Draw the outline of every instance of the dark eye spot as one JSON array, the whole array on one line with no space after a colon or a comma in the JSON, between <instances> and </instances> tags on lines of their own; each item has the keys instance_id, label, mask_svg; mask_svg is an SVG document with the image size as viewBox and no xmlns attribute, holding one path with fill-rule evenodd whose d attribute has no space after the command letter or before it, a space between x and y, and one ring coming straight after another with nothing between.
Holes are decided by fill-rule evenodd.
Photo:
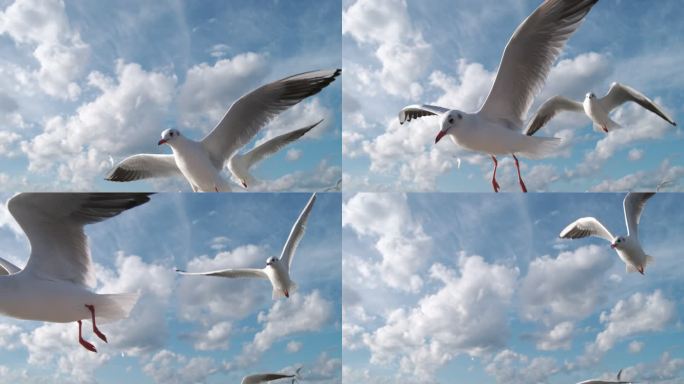
<instances>
[{"instance_id":1,"label":"dark eye spot","mask_svg":"<svg viewBox=\"0 0 684 384\"><path fill-rule=\"evenodd\" d=\"M454 123L454 119L450 117L448 120L449 123L452 124Z\"/></svg>"}]
</instances>

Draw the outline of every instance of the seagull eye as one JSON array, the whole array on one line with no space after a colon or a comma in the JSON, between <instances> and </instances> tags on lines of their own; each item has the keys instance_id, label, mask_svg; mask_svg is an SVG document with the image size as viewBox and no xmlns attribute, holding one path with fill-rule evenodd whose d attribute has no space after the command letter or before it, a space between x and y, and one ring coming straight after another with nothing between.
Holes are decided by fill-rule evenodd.
<instances>
[{"instance_id":1,"label":"seagull eye","mask_svg":"<svg viewBox=\"0 0 684 384\"><path fill-rule=\"evenodd\" d=\"M621 239L617 239L617 243L620 243L621 241Z\"/></svg>"},{"instance_id":2,"label":"seagull eye","mask_svg":"<svg viewBox=\"0 0 684 384\"><path fill-rule=\"evenodd\" d=\"M454 119L450 117L448 120L449 123L452 124L454 123Z\"/></svg>"}]
</instances>

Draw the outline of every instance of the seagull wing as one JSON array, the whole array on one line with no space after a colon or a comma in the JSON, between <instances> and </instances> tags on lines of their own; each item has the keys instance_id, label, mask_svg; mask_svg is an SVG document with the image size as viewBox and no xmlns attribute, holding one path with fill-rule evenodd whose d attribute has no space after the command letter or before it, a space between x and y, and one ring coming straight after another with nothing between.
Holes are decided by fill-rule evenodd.
<instances>
[{"instance_id":1,"label":"seagull wing","mask_svg":"<svg viewBox=\"0 0 684 384\"><path fill-rule=\"evenodd\" d=\"M229 269L213 271L205 272L188 272L180 270L176 270L179 274L186 275L196 275L213 276L217 276L229 278L257 278L268 279L267 274L261 269L245 268L240 269Z\"/></svg>"},{"instance_id":2,"label":"seagull wing","mask_svg":"<svg viewBox=\"0 0 684 384\"><path fill-rule=\"evenodd\" d=\"M128 157L115 166L106 176L106 180L112 181L123 182L143 179L164 177L171 176L180 176L181 173L177 166L173 155L147 154L139 154Z\"/></svg>"},{"instance_id":3,"label":"seagull wing","mask_svg":"<svg viewBox=\"0 0 684 384\"><path fill-rule=\"evenodd\" d=\"M525 117L534 97L543 85L552 65L560 54L566 42L598 0L546 0L516 29L506 47L503 54L495 81L485 102L479 112L490 118L508 120L510 126L521 127Z\"/></svg>"},{"instance_id":4,"label":"seagull wing","mask_svg":"<svg viewBox=\"0 0 684 384\"><path fill-rule=\"evenodd\" d=\"M316 199L316 192L311 197L299 216L292 228L289 236L282 251L280 259L285 262L289 270L292 263L294 254L299 243L304 235L307 221Z\"/></svg>"},{"instance_id":5,"label":"seagull wing","mask_svg":"<svg viewBox=\"0 0 684 384\"><path fill-rule=\"evenodd\" d=\"M617 83L613 83L606 96L599 100L606 110L610 111L626 102L631 101L635 102L644 108L656 114L669 123L676 126L676 123L659 107L651 100L643 94L636 90L628 86Z\"/></svg>"},{"instance_id":6,"label":"seagull wing","mask_svg":"<svg viewBox=\"0 0 684 384\"><path fill-rule=\"evenodd\" d=\"M292 76L264 85L245 95L233 103L217 126L201 141L208 152L214 165L218 168L222 168L225 161L229 159L235 151L243 146L248 142L258 133L260 129L280 113L293 106L305 98L315 95L328 85L342 72L338 70L324 70L308 72Z\"/></svg>"},{"instance_id":7,"label":"seagull wing","mask_svg":"<svg viewBox=\"0 0 684 384\"><path fill-rule=\"evenodd\" d=\"M277 373L267 373L265 374L259 374L251 375L247 376L242 379L241 384L257 384L285 378L291 378L296 376L294 375L289 375Z\"/></svg>"},{"instance_id":8,"label":"seagull wing","mask_svg":"<svg viewBox=\"0 0 684 384\"><path fill-rule=\"evenodd\" d=\"M248 169L265 158L277 152L284 147L300 138L323 121L322 119L315 124L302 128L283 134L269 140L254 148L242 156Z\"/></svg>"},{"instance_id":9,"label":"seagull wing","mask_svg":"<svg viewBox=\"0 0 684 384\"><path fill-rule=\"evenodd\" d=\"M561 96L554 96L543 103L534 116L526 131L526 135L531 136L544 126L558 113L562 111L583 112L583 104Z\"/></svg>"},{"instance_id":10,"label":"seagull wing","mask_svg":"<svg viewBox=\"0 0 684 384\"><path fill-rule=\"evenodd\" d=\"M24 271L45 279L69 281L79 285L92 286L95 280L90 251L84 229L85 225L105 220L149 201L149 194L145 193L25 193L14 196L8 203L9 211L26 234L31 246L31 254Z\"/></svg>"},{"instance_id":11,"label":"seagull wing","mask_svg":"<svg viewBox=\"0 0 684 384\"><path fill-rule=\"evenodd\" d=\"M449 109L437 106L429 105L425 104L419 105L416 104L405 107L399 112L399 120L400 124L402 124L421 117L433 115L440 115L445 113L449 111Z\"/></svg>"},{"instance_id":12,"label":"seagull wing","mask_svg":"<svg viewBox=\"0 0 684 384\"><path fill-rule=\"evenodd\" d=\"M625 220L628 231L628 235L638 237L638 226L641 214L648 199L649 199L656 193L639 193L630 192L626 196L623 202Z\"/></svg>"},{"instance_id":13,"label":"seagull wing","mask_svg":"<svg viewBox=\"0 0 684 384\"><path fill-rule=\"evenodd\" d=\"M3 275L11 275L20 272L21 270L20 268L16 266L12 263L7 260L0 258L0 276Z\"/></svg>"},{"instance_id":14,"label":"seagull wing","mask_svg":"<svg viewBox=\"0 0 684 384\"><path fill-rule=\"evenodd\" d=\"M603 238L610 242L613 242L613 235L596 219L592 217L585 217L579 219L565 227L560 233L560 237L566 239L576 239L591 236Z\"/></svg>"}]
</instances>

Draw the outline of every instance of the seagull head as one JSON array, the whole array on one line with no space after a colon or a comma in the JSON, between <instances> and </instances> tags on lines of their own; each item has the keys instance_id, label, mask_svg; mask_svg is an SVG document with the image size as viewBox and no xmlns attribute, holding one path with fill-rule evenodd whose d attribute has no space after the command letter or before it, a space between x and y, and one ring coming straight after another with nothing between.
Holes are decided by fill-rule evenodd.
<instances>
[{"instance_id":1,"label":"seagull head","mask_svg":"<svg viewBox=\"0 0 684 384\"><path fill-rule=\"evenodd\" d=\"M275 257L270 257L266 260L266 264L267 266L271 266L276 263L277 263L278 259Z\"/></svg>"},{"instance_id":2,"label":"seagull head","mask_svg":"<svg viewBox=\"0 0 684 384\"><path fill-rule=\"evenodd\" d=\"M614 239L614 240L611 244L611 248L614 249L620 249L623 245L625 242L625 238L623 237L618 237Z\"/></svg>"},{"instance_id":3,"label":"seagull head","mask_svg":"<svg viewBox=\"0 0 684 384\"><path fill-rule=\"evenodd\" d=\"M457 126L461 122L463 118L463 112L453 110L444 115L442 119L441 125L441 129L435 139L435 144L439 142L449 131L451 129Z\"/></svg>"},{"instance_id":4,"label":"seagull head","mask_svg":"<svg viewBox=\"0 0 684 384\"><path fill-rule=\"evenodd\" d=\"M161 135L161 139L159 140L158 145L166 144L180 137L180 132L176 129L167 129L163 131Z\"/></svg>"},{"instance_id":5,"label":"seagull head","mask_svg":"<svg viewBox=\"0 0 684 384\"><path fill-rule=\"evenodd\" d=\"M586 94L586 98L589 99L595 99L596 97L596 95L592 92L590 92Z\"/></svg>"}]
</instances>

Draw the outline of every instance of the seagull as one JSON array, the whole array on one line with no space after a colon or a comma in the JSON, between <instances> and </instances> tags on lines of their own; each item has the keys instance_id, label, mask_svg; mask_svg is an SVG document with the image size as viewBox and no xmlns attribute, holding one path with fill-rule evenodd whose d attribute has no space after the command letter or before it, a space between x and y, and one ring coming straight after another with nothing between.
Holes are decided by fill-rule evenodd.
<instances>
[{"instance_id":1,"label":"seagull","mask_svg":"<svg viewBox=\"0 0 684 384\"><path fill-rule=\"evenodd\" d=\"M304 235L307 221L316 199L315 192L311 197L292 228L289 236L283 248L280 258L270 257L266 260L266 266L261 269L251 268L229 269L206 272L187 272L176 269L177 272L184 275L195 275L218 276L230 278L254 278L267 279L271 282L273 289L272 297L274 300L284 297L289 298L292 293L296 290L297 286L290 278L290 270L296 248Z\"/></svg>"},{"instance_id":2,"label":"seagull","mask_svg":"<svg viewBox=\"0 0 684 384\"><path fill-rule=\"evenodd\" d=\"M620 258L626 265L626 272L640 272L643 276L645 267L655 259L651 256L647 255L642 248L638 238L638 226L641 214L648 199L649 199L656 193L638 193L630 192L626 196L623 202L625 220L628 232L626 236L613 236L595 217L583 217L570 224L561 231L560 237L566 239L576 239L591 236L603 238L611 243L611 248L615 250Z\"/></svg>"},{"instance_id":3,"label":"seagull","mask_svg":"<svg viewBox=\"0 0 684 384\"><path fill-rule=\"evenodd\" d=\"M531 158L538 158L553 153L562 142L557 138L537 138L531 141L529 136L522 134L523 122L534 97L543 85L552 65L559 55L566 42L598 0L545 0L514 32L504 51L495 81L486 100L478 112L472 113L427 104L407 106L400 111L398 120L401 124L423 116L434 115L439 116L441 128L434 142L439 142L444 136L449 135L455 143L469 150L489 154L494 162L494 169L492 180L493 191L498 192L500 188L496 180L497 155L511 154L515 161L520 186L523 192L528 192L521 176L517 154Z\"/></svg>"},{"instance_id":4,"label":"seagull","mask_svg":"<svg viewBox=\"0 0 684 384\"><path fill-rule=\"evenodd\" d=\"M294 383L299 374L301 368L298 368L294 374L271 373L267 373L257 374L246 376L242 379L241 384L255 384L264 383L281 379L286 378L292 378L292 383Z\"/></svg>"},{"instance_id":5,"label":"seagull","mask_svg":"<svg viewBox=\"0 0 684 384\"><path fill-rule=\"evenodd\" d=\"M173 155L147 154L139 154L128 157L122 161L108 173L105 180L122 182L143 179L182 175L188 180L194 192L223 191L230 191L230 184L222 177L221 172L225 163L230 160L237 150L246 144L268 123L280 113L291 107L308 97L316 94L335 80L341 73L341 69L313 71L295 75L262 86L235 101L215 128L199 142L183 136L178 129L167 129L162 132L158 145L170 145ZM280 144L272 143L270 147L279 149L287 138L281 138ZM273 152L264 151L264 156ZM241 175L235 175L239 180Z\"/></svg>"},{"instance_id":6,"label":"seagull","mask_svg":"<svg viewBox=\"0 0 684 384\"><path fill-rule=\"evenodd\" d=\"M560 96L554 96L542 104L527 129L526 134L531 136L550 121L558 113L564 111L578 112L586 114L592 120L595 131L608 133L612 129L620 128L620 125L609 117L609 113L624 103L631 101L656 114L673 126L678 125L660 107L642 93L628 86L614 82L605 96L599 100L593 92L587 93L582 103Z\"/></svg>"},{"instance_id":7,"label":"seagull","mask_svg":"<svg viewBox=\"0 0 684 384\"><path fill-rule=\"evenodd\" d=\"M621 381L621 376L622 370L621 368L617 375L617 380L615 381L611 381L595 379L586 380L578 383L576 384L631 384L634 382L628 381Z\"/></svg>"},{"instance_id":8,"label":"seagull","mask_svg":"<svg viewBox=\"0 0 684 384\"><path fill-rule=\"evenodd\" d=\"M314 124L280 135L265 142L257 146L243 155L237 154L231 157L228 163L228 167L234 177L238 179L243 188L247 189L248 185L252 185L256 182L249 172L254 165L269 156L277 152L284 147L300 138L319 124L324 120L320 120Z\"/></svg>"},{"instance_id":9,"label":"seagull","mask_svg":"<svg viewBox=\"0 0 684 384\"><path fill-rule=\"evenodd\" d=\"M96 320L103 322L126 318L138 299L138 293L96 294L89 289L95 284L94 270L84 226L105 220L149 201L148 193L23 193L10 198L7 208L30 240L31 252L28 262L23 270L2 258L0 263L0 314L20 319L62 323L75 321L78 325L78 341L88 351L97 352L95 346L82 338L82 319L91 319L94 333L106 343L108 338L97 328Z\"/></svg>"}]
</instances>

